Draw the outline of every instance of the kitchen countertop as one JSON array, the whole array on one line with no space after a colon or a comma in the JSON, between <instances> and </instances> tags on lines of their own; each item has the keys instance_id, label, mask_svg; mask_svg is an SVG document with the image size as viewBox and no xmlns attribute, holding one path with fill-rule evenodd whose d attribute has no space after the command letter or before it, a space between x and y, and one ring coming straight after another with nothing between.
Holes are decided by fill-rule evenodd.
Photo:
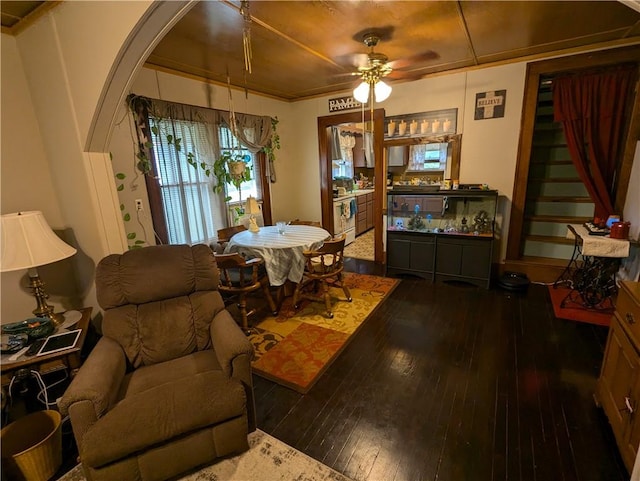
<instances>
[{"instance_id":1,"label":"kitchen countertop","mask_svg":"<svg viewBox=\"0 0 640 481\"><path fill-rule=\"evenodd\" d=\"M339 202L355 198L355 194L352 192L350 192L345 195L336 197L333 197L333 202Z\"/></svg>"},{"instance_id":2,"label":"kitchen countertop","mask_svg":"<svg viewBox=\"0 0 640 481\"><path fill-rule=\"evenodd\" d=\"M364 195L370 193L374 193L375 189L371 188L373 189L362 189L354 190L349 192L345 195L336 197L333 197L333 202L339 202L356 197L362 195Z\"/></svg>"}]
</instances>

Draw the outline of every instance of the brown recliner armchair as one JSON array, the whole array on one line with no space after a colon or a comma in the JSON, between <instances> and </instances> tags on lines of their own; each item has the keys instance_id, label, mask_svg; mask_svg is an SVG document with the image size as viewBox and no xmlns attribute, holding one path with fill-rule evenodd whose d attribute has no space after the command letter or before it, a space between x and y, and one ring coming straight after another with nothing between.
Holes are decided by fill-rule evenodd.
<instances>
[{"instance_id":1,"label":"brown recliner armchair","mask_svg":"<svg viewBox=\"0 0 640 481\"><path fill-rule=\"evenodd\" d=\"M164 480L211 462L218 457L248 449L247 433L256 429L250 362L253 354L252 346L224 306L218 287L218 271L212 251L207 245L149 247L103 258L96 269L97 300L104 311L103 336L86 360L60 401L61 412L69 415L86 477L91 480Z\"/></svg>"}]
</instances>

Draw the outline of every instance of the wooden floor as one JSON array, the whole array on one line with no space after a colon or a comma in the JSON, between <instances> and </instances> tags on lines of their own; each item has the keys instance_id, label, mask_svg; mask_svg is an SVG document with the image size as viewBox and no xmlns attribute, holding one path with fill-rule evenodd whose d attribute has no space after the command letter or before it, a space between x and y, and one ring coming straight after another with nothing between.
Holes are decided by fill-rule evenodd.
<instances>
[{"instance_id":1,"label":"wooden floor","mask_svg":"<svg viewBox=\"0 0 640 481\"><path fill-rule=\"evenodd\" d=\"M534 285L524 294L405 278L387 301L382 304L308 394L302 395L254 375L259 428L355 480L440 480L444 481L543 480L613 481L630 479L615 448L613 436L602 411L596 407L592 396L603 355L607 328L555 319L545 286ZM376 273L372 262L349 260L347 269L363 273Z\"/></svg>"}]
</instances>

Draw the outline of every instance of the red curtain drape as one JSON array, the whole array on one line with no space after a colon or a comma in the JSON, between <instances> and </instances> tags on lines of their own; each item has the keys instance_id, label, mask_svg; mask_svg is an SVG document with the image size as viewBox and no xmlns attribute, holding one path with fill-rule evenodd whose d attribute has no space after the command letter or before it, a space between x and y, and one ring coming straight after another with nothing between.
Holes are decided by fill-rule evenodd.
<instances>
[{"instance_id":1,"label":"red curtain drape","mask_svg":"<svg viewBox=\"0 0 640 481\"><path fill-rule=\"evenodd\" d=\"M595 205L595 218L605 219L613 212L613 198L616 170L621 156L626 114L632 98L632 87L635 82L637 71L635 65L624 65L605 71L593 71L556 77L553 81L554 120L562 123L565 135L572 160Z\"/></svg>"}]
</instances>

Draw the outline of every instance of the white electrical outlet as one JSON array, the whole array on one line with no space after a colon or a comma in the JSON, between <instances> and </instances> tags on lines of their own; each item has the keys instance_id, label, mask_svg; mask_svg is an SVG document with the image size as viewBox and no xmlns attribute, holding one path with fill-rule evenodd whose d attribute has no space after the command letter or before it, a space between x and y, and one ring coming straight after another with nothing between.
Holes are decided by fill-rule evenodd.
<instances>
[{"instance_id":1,"label":"white electrical outlet","mask_svg":"<svg viewBox=\"0 0 640 481\"><path fill-rule=\"evenodd\" d=\"M138 211L142 211L143 209L143 204L141 199L136 199L135 202L136 210Z\"/></svg>"}]
</instances>

